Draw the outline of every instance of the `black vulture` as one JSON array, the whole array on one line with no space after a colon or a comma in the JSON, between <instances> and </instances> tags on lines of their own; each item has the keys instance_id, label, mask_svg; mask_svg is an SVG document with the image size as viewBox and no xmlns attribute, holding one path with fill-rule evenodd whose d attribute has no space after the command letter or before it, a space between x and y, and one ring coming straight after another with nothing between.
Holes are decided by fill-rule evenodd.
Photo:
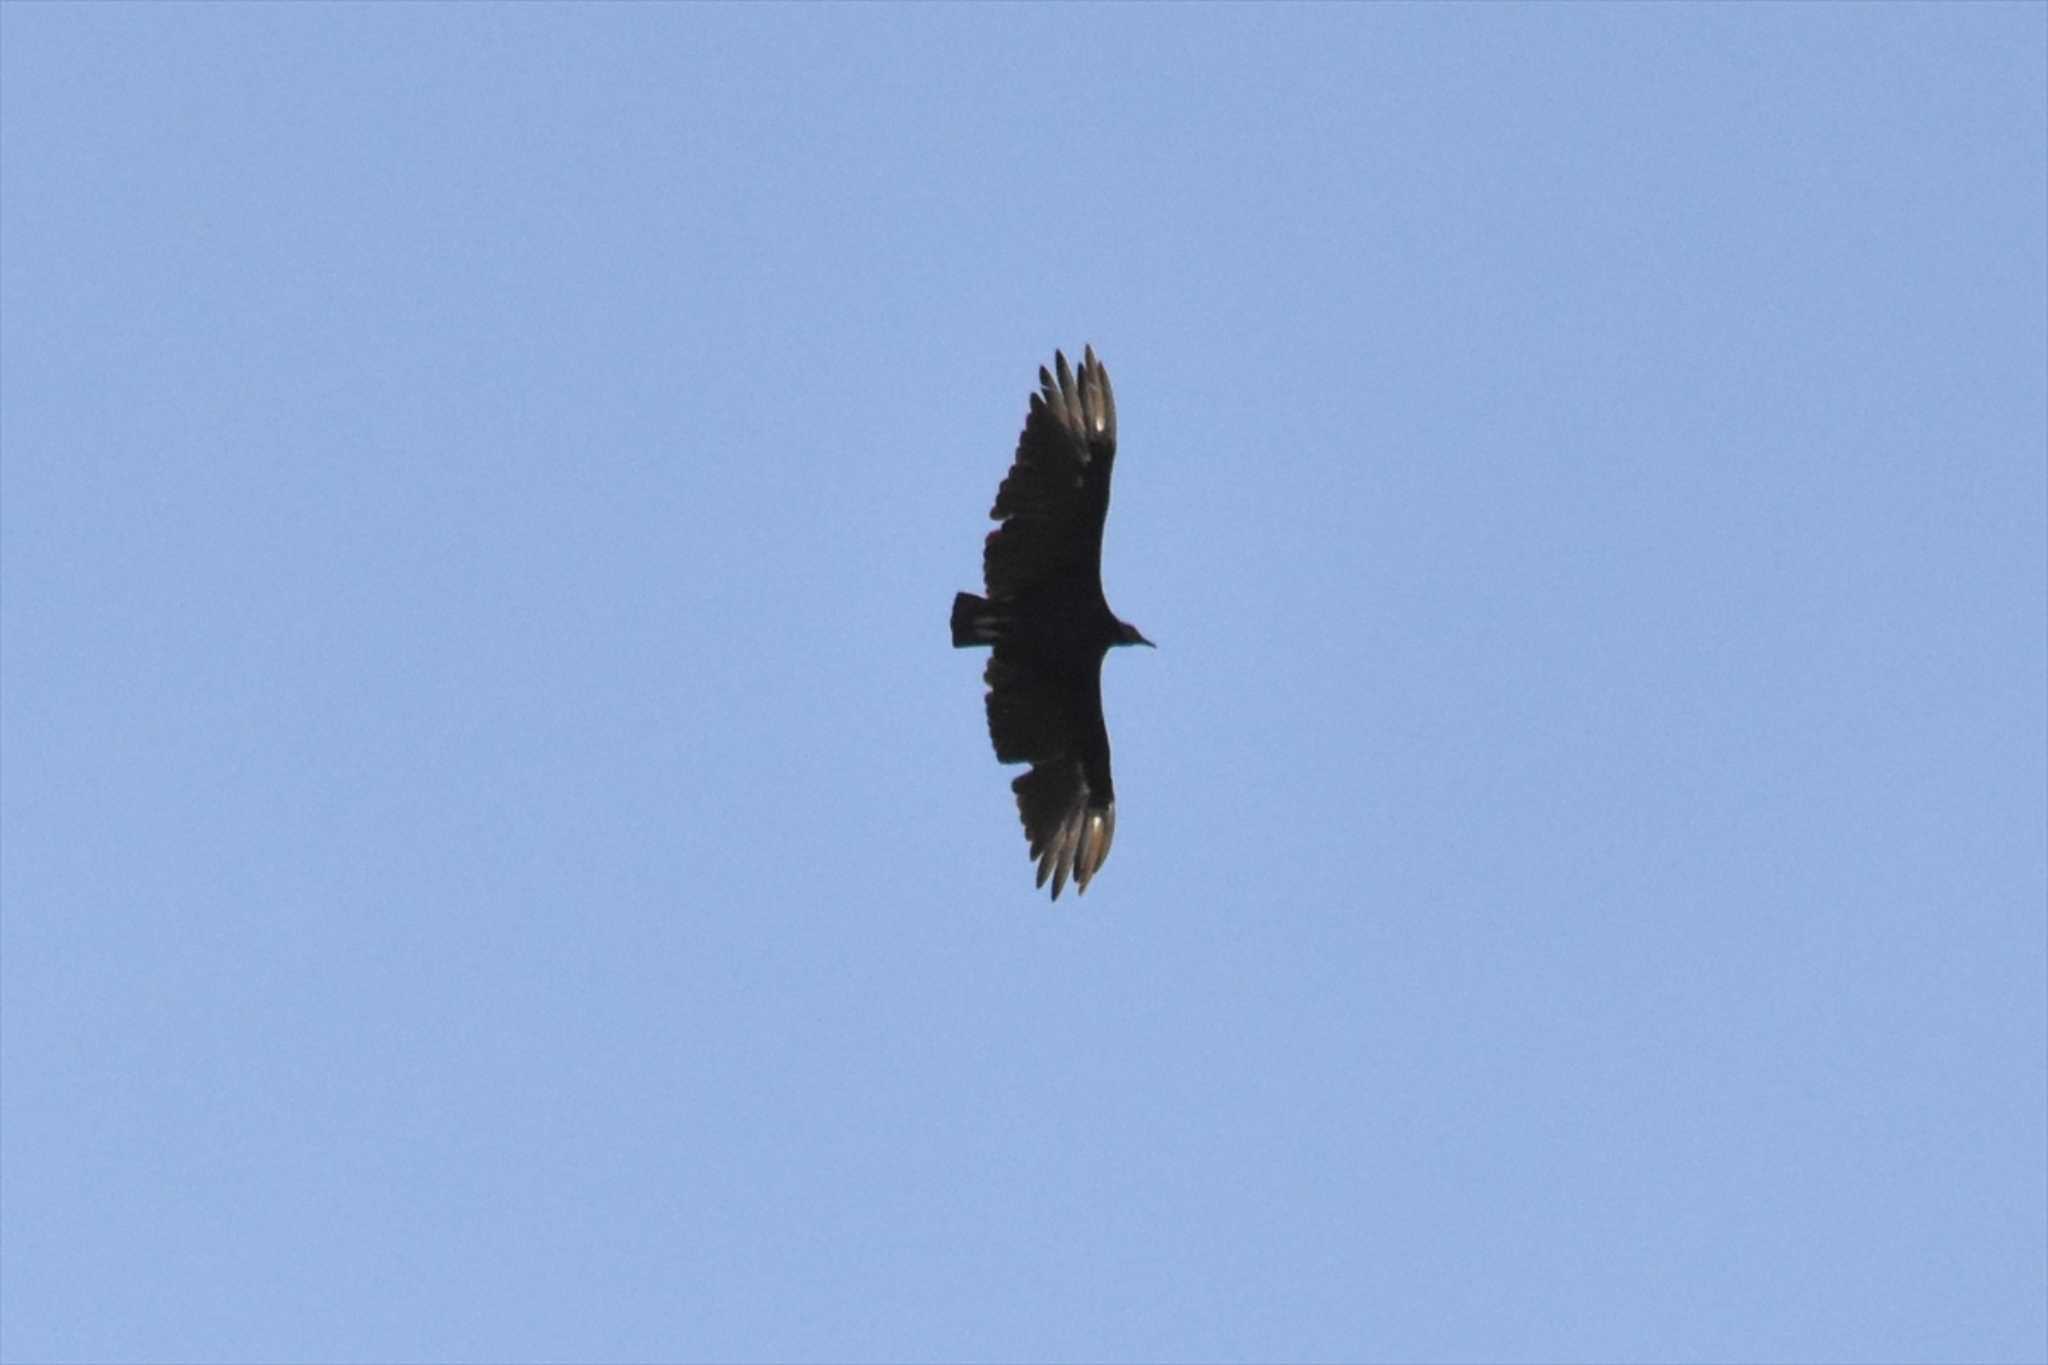
<instances>
[{"instance_id":1,"label":"black vulture","mask_svg":"<svg viewBox=\"0 0 2048 1365\"><path fill-rule=\"evenodd\" d=\"M999 488L990 517L1003 523L986 538L982 564L987 597L956 593L950 619L954 647L994 646L985 672L987 723L998 761L1033 765L1012 783L1041 888L1050 876L1054 901L1070 878L1082 893L1108 856L1115 831L1114 791L1100 686L1100 666L1110 646L1152 643L1108 608L1101 583L1100 557L1116 444L1116 410L1108 375L1089 346L1077 374L1057 351L1052 373L1042 367L1012 466Z\"/></svg>"}]
</instances>

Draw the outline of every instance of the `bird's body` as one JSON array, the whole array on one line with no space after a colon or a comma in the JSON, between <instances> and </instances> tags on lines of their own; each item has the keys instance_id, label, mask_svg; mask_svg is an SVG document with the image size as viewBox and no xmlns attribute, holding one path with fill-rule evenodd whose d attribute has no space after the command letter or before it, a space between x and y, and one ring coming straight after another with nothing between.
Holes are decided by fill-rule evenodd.
<instances>
[{"instance_id":1,"label":"bird's body","mask_svg":"<svg viewBox=\"0 0 2048 1365\"><path fill-rule=\"evenodd\" d=\"M1115 828L1114 790L1100 692L1100 664L1112 645L1151 643L1108 609L1100 581L1100 554L1116 446L1115 404L1107 375L1089 347L1077 376L1057 351L1052 373L1043 368L1013 463L990 514L1003 525L988 535L984 551L985 597L962 593L954 599L951 621L954 646L992 645L986 676L989 733L1000 762L1033 764L1013 785L1041 887L1050 876L1055 900L1070 877L1082 892L1108 855Z\"/></svg>"}]
</instances>

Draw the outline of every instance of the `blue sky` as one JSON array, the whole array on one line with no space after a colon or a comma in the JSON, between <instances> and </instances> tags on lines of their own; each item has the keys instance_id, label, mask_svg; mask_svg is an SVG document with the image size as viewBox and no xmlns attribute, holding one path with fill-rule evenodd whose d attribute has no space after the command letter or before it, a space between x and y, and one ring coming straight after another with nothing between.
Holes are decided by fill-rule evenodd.
<instances>
[{"instance_id":1,"label":"blue sky","mask_svg":"<svg viewBox=\"0 0 2048 1365\"><path fill-rule=\"evenodd\" d=\"M1036 8L9 6L0 9L0 1082L0 1352L10 1360L1081 1359L2020 1361L2048 1353L2048 7ZM1161 645L1108 661L1121 823L1114 855L1084 900L1042 898L983 726L979 656L946 646L1039 363L1092 341L1115 375L1123 440L1105 566L1112 604Z\"/></svg>"}]
</instances>

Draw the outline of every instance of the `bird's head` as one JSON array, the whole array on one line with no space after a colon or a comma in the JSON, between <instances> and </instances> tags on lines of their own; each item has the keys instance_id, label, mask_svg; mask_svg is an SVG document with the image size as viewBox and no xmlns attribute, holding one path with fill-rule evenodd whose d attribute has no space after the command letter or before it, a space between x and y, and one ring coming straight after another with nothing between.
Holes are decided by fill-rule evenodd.
<instances>
[{"instance_id":1,"label":"bird's head","mask_svg":"<svg viewBox=\"0 0 2048 1365\"><path fill-rule=\"evenodd\" d=\"M1133 625L1127 622L1118 621L1118 645L1143 645L1149 647L1157 647Z\"/></svg>"}]
</instances>

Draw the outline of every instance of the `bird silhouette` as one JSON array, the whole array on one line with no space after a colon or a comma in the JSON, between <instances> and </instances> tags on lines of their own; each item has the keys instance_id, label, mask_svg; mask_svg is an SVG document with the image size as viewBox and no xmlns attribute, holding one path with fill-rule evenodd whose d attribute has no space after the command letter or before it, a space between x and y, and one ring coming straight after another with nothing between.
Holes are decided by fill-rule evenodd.
<instances>
[{"instance_id":1,"label":"bird silhouette","mask_svg":"<svg viewBox=\"0 0 2048 1365\"><path fill-rule=\"evenodd\" d=\"M999 488L990 516L1002 524L987 535L983 557L985 596L956 593L950 617L954 647L993 646L985 673L988 728L999 762L1032 764L1012 785L1041 888L1050 877L1054 901L1069 880L1083 893L1109 854L1117 823L1109 746L1101 699L1100 666L1111 646L1153 643L1108 608L1101 581L1100 556L1116 448L1116 411L1109 375L1089 346L1076 373L1058 351L1051 372L1042 367L1011 467Z\"/></svg>"}]
</instances>

